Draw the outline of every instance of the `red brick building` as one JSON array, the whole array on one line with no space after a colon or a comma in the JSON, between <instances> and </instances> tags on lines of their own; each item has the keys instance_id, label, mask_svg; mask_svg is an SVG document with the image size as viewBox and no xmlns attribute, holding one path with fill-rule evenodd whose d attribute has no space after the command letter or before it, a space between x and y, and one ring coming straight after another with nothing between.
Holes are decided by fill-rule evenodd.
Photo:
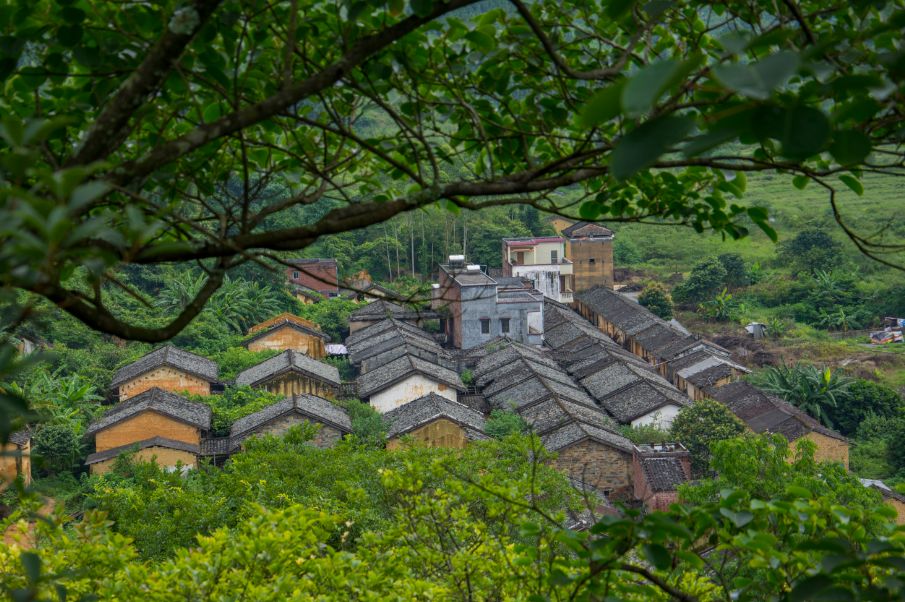
<instances>
[{"instance_id":1,"label":"red brick building","mask_svg":"<svg viewBox=\"0 0 905 602\"><path fill-rule=\"evenodd\" d=\"M291 284L313 291L327 297L336 297L339 293L338 270L336 261L332 259L293 259L288 261L292 266L286 268L287 278Z\"/></svg>"}]
</instances>

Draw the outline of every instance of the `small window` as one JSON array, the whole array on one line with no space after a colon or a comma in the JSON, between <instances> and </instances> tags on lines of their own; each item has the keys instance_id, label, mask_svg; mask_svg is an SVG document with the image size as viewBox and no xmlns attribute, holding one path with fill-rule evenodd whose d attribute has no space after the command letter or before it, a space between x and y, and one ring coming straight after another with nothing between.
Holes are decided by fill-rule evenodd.
<instances>
[{"instance_id":1,"label":"small window","mask_svg":"<svg viewBox=\"0 0 905 602\"><path fill-rule=\"evenodd\" d=\"M596 259L594 258L589 258L588 262L593 265L594 264L596 263Z\"/></svg>"},{"instance_id":2,"label":"small window","mask_svg":"<svg viewBox=\"0 0 905 602\"><path fill-rule=\"evenodd\" d=\"M509 333L510 331L510 319L508 318L502 318L500 319L501 331L503 333Z\"/></svg>"},{"instance_id":3,"label":"small window","mask_svg":"<svg viewBox=\"0 0 905 602\"><path fill-rule=\"evenodd\" d=\"M609 498L612 492L612 490L610 489L604 489L603 492L604 497Z\"/></svg>"},{"instance_id":4,"label":"small window","mask_svg":"<svg viewBox=\"0 0 905 602\"><path fill-rule=\"evenodd\" d=\"M301 276L300 275L299 271L293 271L292 273L292 277L293 279L297 279Z\"/></svg>"},{"instance_id":5,"label":"small window","mask_svg":"<svg viewBox=\"0 0 905 602\"><path fill-rule=\"evenodd\" d=\"M558 262L558 251L554 250L552 251L551 252L551 264L557 264Z\"/></svg>"},{"instance_id":6,"label":"small window","mask_svg":"<svg viewBox=\"0 0 905 602\"><path fill-rule=\"evenodd\" d=\"M484 334L489 334L490 332L490 319L484 318L480 320L481 324L481 333Z\"/></svg>"}]
</instances>

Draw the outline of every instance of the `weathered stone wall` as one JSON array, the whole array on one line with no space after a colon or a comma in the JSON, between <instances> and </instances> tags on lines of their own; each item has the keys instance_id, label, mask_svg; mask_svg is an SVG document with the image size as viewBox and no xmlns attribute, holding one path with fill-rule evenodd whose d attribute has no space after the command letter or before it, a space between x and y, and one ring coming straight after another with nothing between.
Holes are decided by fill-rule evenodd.
<instances>
[{"instance_id":1,"label":"weathered stone wall","mask_svg":"<svg viewBox=\"0 0 905 602\"><path fill-rule=\"evenodd\" d=\"M210 383L202 379L170 367L160 367L137 377L119 387L119 400L122 401L155 387L176 393L186 392L190 394L203 395L210 395Z\"/></svg>"},{"instance_id":2,"label":"weathered stone wall","mask_svg":"<svg viewBox=\"0 0 905 602\"><path fill-rule=\"evenodd\" d=\"M189 452L162 447L154 446L137 451L134 456L136 461L153 462L162 467L174 467L180 463L186 466L197 467L197 457L193 454ZM91 465L91 474L103 474L109 471L117 459L113 458L108 460L95 463Z\"/></svg>"},{"instance_id":3,"label":"weathered stone wall","mask_svg":"<svg viewBox=\"0 0 905 602\"><path fill-rule=\"evenodd\" d=\"M200 441L200 432L197 428L152 411L146 411L114 425L97 433L95 437L95 450L98 452L152 438L157 436L198 445Z\"/></svg>"},{"instance_id":4,"label":"weathered stone wall","mask_svg":"<svg viewBox=\"0 0 905 602\"><path fill-rule=\"evenodd\" d=\"M560 450L557 457L553 462L554 467L570 476L602 491L609 491L610 499L632 499L632 480L631 476L632 460L631 454L615 449L592 440L586 439Z\"/></svg>"},{"instance_id":5,"label":"weathered stone wall","mask_svg":"<svg viewBox=\"0 0 905 602\"><path fill-rule=\"evenodd\" d=\"M299 351L315 359L322 359L326 354L324 340L320 337L305 333L289 326L285 326L249 343L247 348L251 351L272 350L282 351L289 350Z\"/></svg>"},{"instance_id":6,"label":"weathered stone wall","mask_svg":"<svg viewBox=\"0 0 905 602\"><path fill-rule=\"evenodd\" d=\"M402 439L408 437L419 443L425 444L430 447L441 448L451 448L460 449L466 447L468 441L464 429L456 423L443 417L407 433L403 436L390 439L387 443L387 449L391 450L399 448L402 444Z\"/></svg>"},{"instance_id":7,"label":"weathered stone wall","mask_svg":"<svg viewBox=\"0 0 905 602\"><path fill-rule=\"evenodd\" d=\"M896 517L895 521L897 525L905 525L905 503L895 499L885 498L885 503L891 507L896 511Z\"/></svg>"}]
</instances>

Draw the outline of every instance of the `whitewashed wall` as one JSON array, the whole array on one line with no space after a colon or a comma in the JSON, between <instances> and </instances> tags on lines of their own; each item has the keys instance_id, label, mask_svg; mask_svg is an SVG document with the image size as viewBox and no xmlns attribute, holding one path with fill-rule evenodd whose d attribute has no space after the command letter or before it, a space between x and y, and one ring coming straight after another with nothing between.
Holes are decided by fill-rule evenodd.
<instances>
[{"instance_id":1,"label":"whitewashed wall","mask_svg":"<svg viewBox=\"0 0 905 602\"><path fill-rule=\"evenodd\" d=\"M384 413L428 394L432 392L457 402L457 391L449 386L440 384L420 374L415 374L378 393L371 395L369 399L370 405L380 413Z\"/></svg>"}]
</instances>

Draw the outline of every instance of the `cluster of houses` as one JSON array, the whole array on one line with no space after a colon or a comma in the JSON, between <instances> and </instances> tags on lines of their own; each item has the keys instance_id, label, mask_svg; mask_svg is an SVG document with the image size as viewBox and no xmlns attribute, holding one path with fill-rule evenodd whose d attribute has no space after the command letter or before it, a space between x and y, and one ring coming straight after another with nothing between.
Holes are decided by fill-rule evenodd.
<instances>
[{"instance_id":1,"label":"cluster of houses","mask_svg":"<svg viewBox=\"0 0 905 602\"><path fill-rule=\"evenodd\" d=\"M86 460L93 473L107 472L117 456L128 451L170 467L193 467L204 457L218 463L240 450L247 438L266 433L277 434L302 421L320 425L314 445L329 447L353 431L350 415L336 399L360 400L384 416L389 450L411 441L432 447L460 448L487 437L486 422L494 409L516 412L556 457L551 462L576 484L606 500L634 501L649 509L665 508L675 500L677 486L691 478L689 453L681 444L635 445L623 435L620 427L650 425L668 429L681 409L705 397L723 402L754 432L780 433L792 441L809 438L815 445L817 459L848 463L848 441L795 407L739 379L749 370L732 360L728 351L660 318L612 287L612 231L580 222L564 229L562 237L503 240L504 272L496 275L455 255L441 266L429 309L397 304L384 288L364 297L369 302L350 315L350 336L335 351L345 354L357 376L344 382L335 366L322 361L332 346L314 323L285 313L252 327L245 344L251 350L270 349L280 353L238 374L232 383L220 383L215 362L167 345L122 368L112 381L118 403L87 429L96 449ZM236 421L226 436L212 436L210 407L187 399L184 394L209 395L237 384L281 394L283 400ZM890 491L887 500L905 507Z\"/></svg>"}]
</instances>

